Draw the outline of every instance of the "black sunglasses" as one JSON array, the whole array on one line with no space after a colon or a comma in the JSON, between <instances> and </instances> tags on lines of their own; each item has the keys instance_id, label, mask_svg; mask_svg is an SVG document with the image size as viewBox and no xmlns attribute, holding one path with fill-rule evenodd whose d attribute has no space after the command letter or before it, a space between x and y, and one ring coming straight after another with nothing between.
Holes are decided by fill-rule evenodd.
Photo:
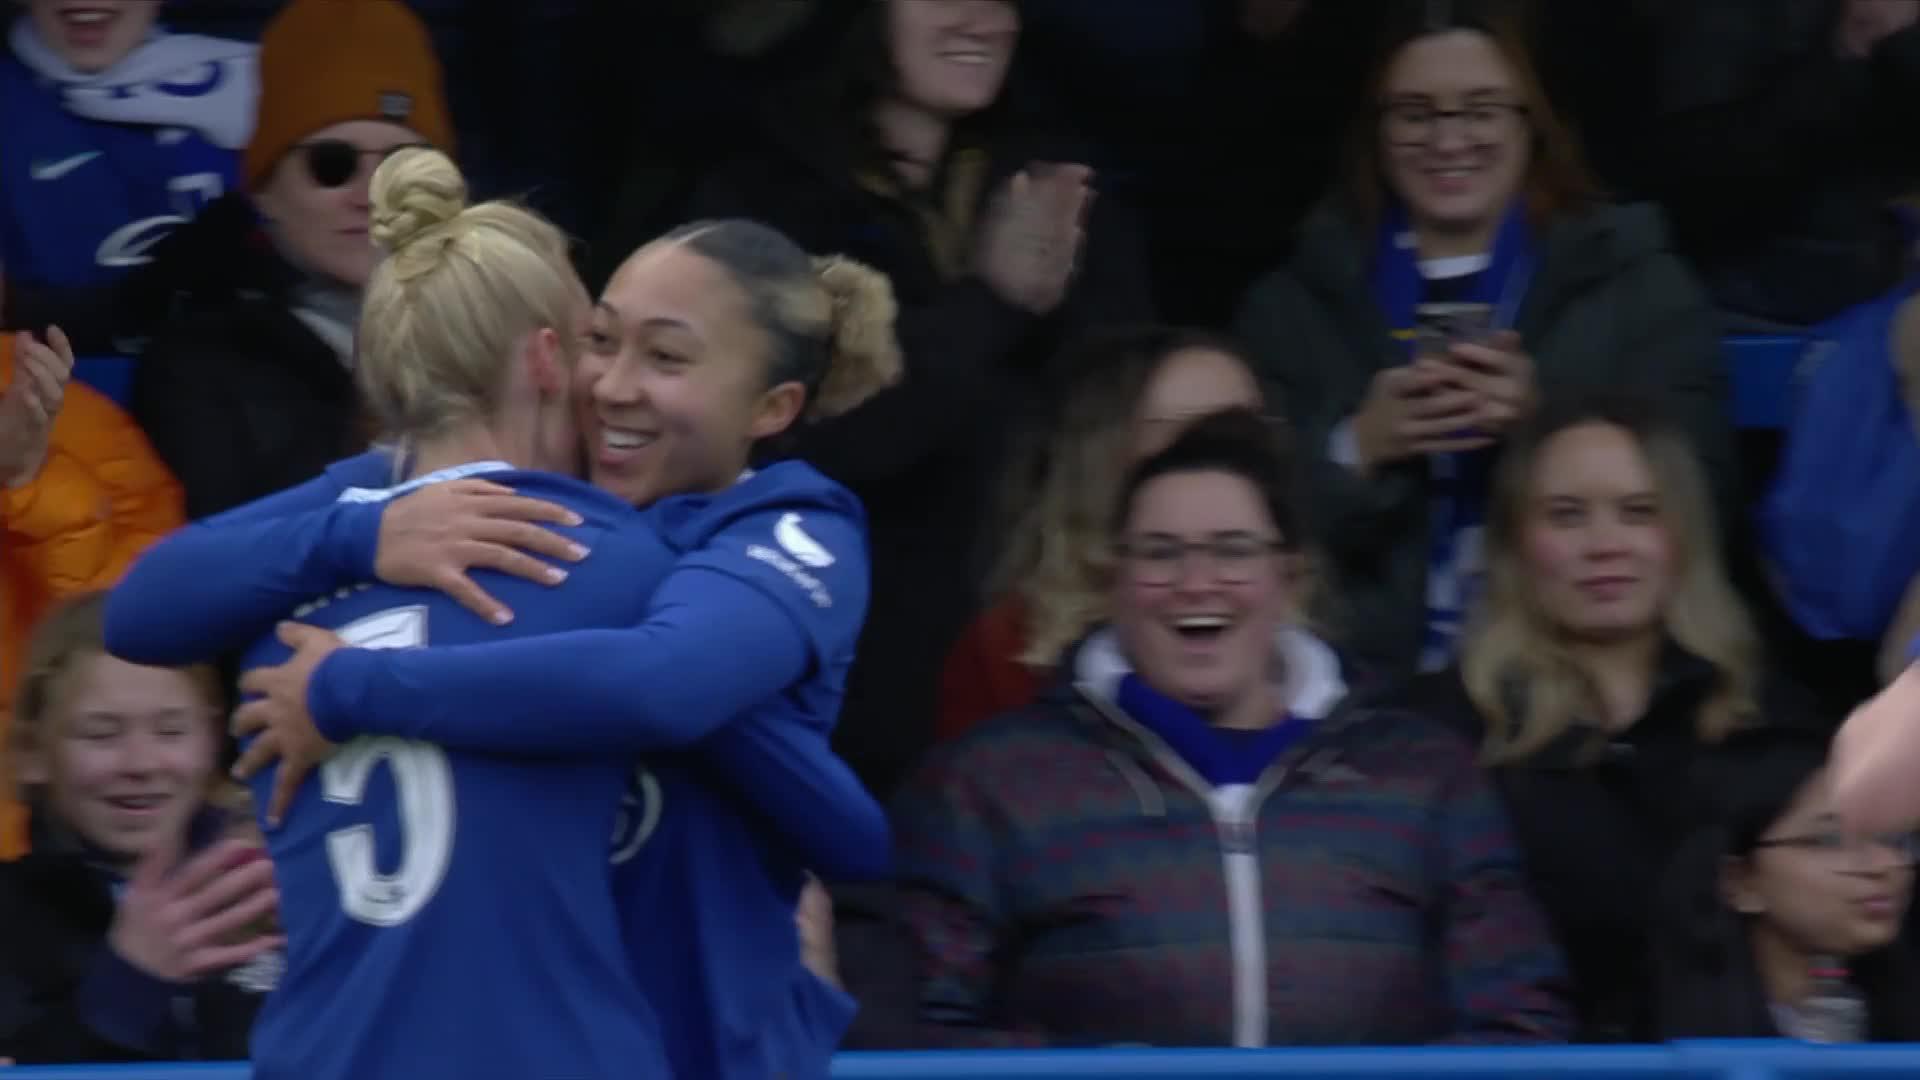
<instances>
[{"instance_id":1,"label":"black sunglasses","mask_svg":"<svg viewBox=\"0 0 1920 1080\"><path fill-rule=\"evenodd\" d=\"M410 143L379 150L364 150L342 139L320 139L298 144L297 148L302 151L309 176L317 186L330 189L344 186L358 174L362 159L368 157L376 159L375 164L400 150L418 147L427 148L427 143Z\"/></svg>"}]
</instances>

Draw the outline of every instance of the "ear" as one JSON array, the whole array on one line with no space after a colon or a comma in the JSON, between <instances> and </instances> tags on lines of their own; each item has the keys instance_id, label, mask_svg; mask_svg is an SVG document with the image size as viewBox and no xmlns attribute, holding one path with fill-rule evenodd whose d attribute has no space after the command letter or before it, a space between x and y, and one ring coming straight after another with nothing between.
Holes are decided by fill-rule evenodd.
<instances>
[{"instance_id":1,"label":"ear","mask_svg":"<svg viewBox=\"0 0 1920 1080\"><path fill-rule=\"evenodd\" d=\"M557 331L549 327L543 327L528 335L522 346L522 359L531 383L541 395L565 394L569 391L570 381L568 367Z\"/></svg>"},{"instance_id":2,"label":"ear","mask_svg":"<svg viewBox=\"0 0 1920 1080\"><path fill-rule=\"evenodd\" d=\"M1763 914L1766 906L1753 882L1753 870L1749 859L1733 856L1727 856L1722 859L1720 879L1722 899L1729 909L1739 914L1751 916Z\"/></svg>"},{"instance_id":3,"label":"ear","mask_svg":"<svg viewBox=\"0 0 1920 1080\"><path fill-rule=\"evenodd\" d=\"M789 381L778 384L764 392L757 403L749 430L755 441L785 432L798 421L806 403L806 390L800 382Z\"/></svg>"}]
</instances>

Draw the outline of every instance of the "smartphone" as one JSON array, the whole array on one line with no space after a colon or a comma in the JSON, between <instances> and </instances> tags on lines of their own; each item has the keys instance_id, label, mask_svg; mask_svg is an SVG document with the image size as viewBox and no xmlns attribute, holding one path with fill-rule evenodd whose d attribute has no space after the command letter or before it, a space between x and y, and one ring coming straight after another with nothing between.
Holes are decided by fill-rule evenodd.
<instances>
[{"instance_id":1,"label":"smartphone","mask_svg":"<svg viewBox=\"0 0 1920 1080\"><path fill-rule=\"evenodd\" d=\"M1416 360L1429 357L1444 357L1453 344L1482 343L1491 336L1494 310L1492 304L1463 302L1422 303L1416 307L1415 316L1413 356Z\"/></svg>"}]
</instances>

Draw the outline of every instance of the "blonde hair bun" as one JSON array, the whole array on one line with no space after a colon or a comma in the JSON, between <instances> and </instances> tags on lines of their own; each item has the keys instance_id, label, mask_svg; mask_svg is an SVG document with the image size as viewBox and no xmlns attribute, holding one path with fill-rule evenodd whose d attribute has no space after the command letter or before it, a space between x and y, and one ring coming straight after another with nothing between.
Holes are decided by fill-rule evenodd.
<instances>
[{"instance_id":1,"label":"blonde hair bun","mask_svg":"<svg viewBox=\"0 0 1920 1080\"><path fill-rule=\"evenodd\" d=\"M391 155L377 168L371 180L371 234L373 241L388 252L396 254L427 233L456 219L467 208L468 190L465 178L452 160L437 149L410 146Z\"/></svg>"},{"instance_id":2,"label":"blonde hair bun","mask_svg":"<svg viewBox=\"0 0 1920 1080\"><path fill-rule=\"evenodd\" d=\"M811 419L831 418L849 412L886 387L899 381L904 366L895 327L899 308L888 277L858 261L837 255L813 258L814 270L831 303L830 364L808 412Z\"/></svg>"}]
</instances>

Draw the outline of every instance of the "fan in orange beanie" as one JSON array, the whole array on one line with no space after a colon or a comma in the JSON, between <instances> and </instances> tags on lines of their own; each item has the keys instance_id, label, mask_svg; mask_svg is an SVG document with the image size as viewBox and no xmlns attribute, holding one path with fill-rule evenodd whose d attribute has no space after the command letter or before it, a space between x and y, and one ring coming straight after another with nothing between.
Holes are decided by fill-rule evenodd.
<instances>
[{"instance_id":1,"label":"fan in orange beanie","mask_svg":"<svg viewBox=\"0 0 1920 1080\"><path fill-rule=\"evenodd\" d=\"M214 202L154 256L172 283L172 315L156 333L135 372L132 409L153 445L184 488L189 517L202 518L306 481L329 463L365 448L368 434L352 372L361 293L378 257L370 236L370 179L380 160L400 148L426 144L451 153L454 137L439 64L422 21L400 0L292 0L267 24L258 56L260 93L252 141L244 149L241 168L245 189Z\"/></svg>"},{"instance_id":2,"label":"fan in orange beanie","mask_svg":"<svg viewBox=\"0 0 1920 1080\"><path fill-rule=\"evenodd\" d=\"M284 155L316 131L352 120L378 120L406 126L443 151L453 152L453 132L443 95L442 73L423 24L401 0L292 0L263 31L259 59L261 87L254 134L244 154L243 173L248 188L259 191Z\"/></svg>"},{"instance_id":3,"label":"fan in orange beanie","mask_svg":"<svg viewBox=\"0 0 1920 1080\"><path fill-rule=\"evenodd\" d=\"M316 268L354 286L363 285L374 258L365 232L365 184L380 159L400 146L428 143L452 155L454 135L443 93L442 73L423 23L401 0L292 0L263 31L259 56L260 93L253 136L243 153L242 178L265 216L279 225L283 244L295 244ZM304 213L333 202L354 217L355 230L330 214L312 223L332 230L333 236L311 236L303 227ZM305 166L297 179L283 175L294 164ZM332 252L334 244L351 250Z\"/></svg>"}]
</instances>

